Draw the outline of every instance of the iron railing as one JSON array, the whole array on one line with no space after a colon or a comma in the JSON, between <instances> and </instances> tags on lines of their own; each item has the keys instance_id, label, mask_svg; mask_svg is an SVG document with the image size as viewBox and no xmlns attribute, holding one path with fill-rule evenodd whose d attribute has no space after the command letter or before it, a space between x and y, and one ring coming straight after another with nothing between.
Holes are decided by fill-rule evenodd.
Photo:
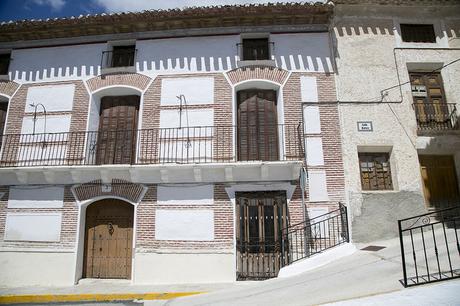
<instances>
[{"instance_id":1,"label":"iron railing","mask_svg":"<svg viewBox=\"0 0 460 306\"><path fill-rule=\"evenodd\" d=\"M11 59L11 54L7 53L9 54L1 54L0 57L0 75L7 75L9 70L9 67Z\"/></svg>"},{"instance_id":2,"label":"iron railing","mask_svg":"<svg viewBox=\"0 0 460 306\"><path fill-rule=\"evenodd\" d=\"M306 258L342 244L349 242L349 236L347 212L347 207L339 202L339 208L333 211L327 213L290 226L282 230L281 250L282 258L282 267L302 259Z\"/></svg>"},{"instance_id":3,"label":"iron railing","mask_svg":"<svg viewBox=\"0 0 460 306\"><path fill-rule=\"evenodd\" d=\"M456 103L414 103L413 107L415 111L418 129L423 131L438 130L449 130L458 128L458 116L456 107Z\"/></svg>"},{"instance_id":4,"label":"iron railing","mask_svg":"<svg viewBox=\"0 0 460 306\"><path fill-rule=\"evenodd\" d=\"M129 67L134 66L136 58L137 49L127 49L125 50L121 50L103 51L101 61L101 68Z\"/></svg>"},{"instance_id":5,"label":"iron railing","mask_svg":"<svg viewBox=\"0 0 460 306\"><path fill-rule=\"evenodd\" d=\"M458 230L460 226L460 206L457 202L457 206L436 211L404 219L398 220L398 226L402 260L403 278L400 282L406 287L450 279L460 277L460 247Z\"/></svg>"},{"instance_id":6,"label":"iron railing","mask_svg":"<svg viewBox=\"0 0 460 306\"><path fill-rule=\"evenodd\" d=\"M1 158L0 167L97 165L106 164L155 164L178 163L184 164L195 163L218 163L242 161L269 161L302 160L303 152L301 137L301 124L295 125L275 125L277 133L268 137L255 131L247 134L248 128L239 128L235 126L205 126L181 128L168 128L114 131L100 131L32 134L7 134L0 137L1 151ZM244 133L251 136L241 143L237 139L238 133ZM240 154L241 150L247 150L250 154ZM255 147L258 154L252 154Z\"/></svg>"},{"instance_id":7,"label":"iron railing","mask_svg":"<svg viewBox=\"0 0 460 306\"><path fill-rule=\"evenodd\" d=\"M244 43L237 43L236 45L238 58L242 61L249 60L272 60L272 59L275 55L275 43L268 40L267 45L267 58L258 58L257 59L258 55L250 56L254 58L245 58L244 53Z\"/></svg>"}]
</instances>

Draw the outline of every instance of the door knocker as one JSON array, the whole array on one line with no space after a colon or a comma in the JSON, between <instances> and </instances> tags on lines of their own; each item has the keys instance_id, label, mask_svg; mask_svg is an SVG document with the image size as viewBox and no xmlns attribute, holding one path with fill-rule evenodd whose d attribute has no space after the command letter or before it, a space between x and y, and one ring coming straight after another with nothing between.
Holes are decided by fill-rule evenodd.
<instances>
[{"instance_id":1,"label":"door knocker","mask_svg":"<svg viewBox=\"0 0 460 306\"><path fill-rule=\"evenodd\" d=\"M112 236L114 232L114 228L112 223L110 221L108 224L108 230L110 235Z\"/></svg>"}]
</instances>

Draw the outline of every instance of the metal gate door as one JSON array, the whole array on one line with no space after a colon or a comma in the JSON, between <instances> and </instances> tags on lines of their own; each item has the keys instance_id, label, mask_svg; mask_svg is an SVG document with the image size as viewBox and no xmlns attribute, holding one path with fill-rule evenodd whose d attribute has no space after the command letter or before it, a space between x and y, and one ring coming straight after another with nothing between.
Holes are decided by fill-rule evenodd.
<instances>
[{"instance_id":1,"label":"metal gate door","mask_svg":"<svg viewBox=\"0 0 460 306\"><path fill-rule=\"evenodd\" d=\"M236 221L237 227L236 231L237 239L237 280L252 279L263 279L276 277L279 271L283 257L287 256L287 251L282 250L281 236L281 230L288 225L287 214L286 193L283 191L275 191L271 192L245 192L236 194Z\"/></svg>"}]
</instances>

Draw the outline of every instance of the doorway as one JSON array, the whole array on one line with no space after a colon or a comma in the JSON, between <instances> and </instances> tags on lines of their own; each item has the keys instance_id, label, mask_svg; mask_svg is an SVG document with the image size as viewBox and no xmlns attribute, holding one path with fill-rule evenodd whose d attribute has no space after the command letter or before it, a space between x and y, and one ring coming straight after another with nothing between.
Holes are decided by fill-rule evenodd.
<instances>
[{"instance_id":1,"label":"doorway","mask_svg":"<svg viewBox=\"0 0 460 306\"><path fill-rule=\"evenodd\" d=\"M460 200L457 177L455 167L454 157L450 155L420 155L419 158L421 170L421 174L424 186L424 193L427 207L430 209L436 209L436 210L450 207L456 205L460 205Z\"/></svg>"},{"instance_id":2,"label":"doorway","mask_svg":"<svg viewBox=\"0 0 460 306\"><path fill-rule=\"evenodd\" d=\"M97 144L96 164L131 164L135 162L137 132L139 105L140 97L135 95L129 95L127 96L108 96L101 98L101 103Z\"/></svg>"},{"instance_id":3,"label":"doorway","mask_svg":"<svg viewBox=\"0 0 460 306\"><path fill-rule=\"evenodd\" d=\"M113 199L104 199L91 204L87 207L86 212L83 277L88 278L115 279L131 279L133 234L134 206L121 200Z\"/></svg>"},{"instance_id":4,"label":"doorway","mask_svg":"<svg viewBox=\"0 0 460 306\"><path fill-rule=\"evenodd\" d=\"M277 276L284 258L287 256L288 248L284 248L282 230L288 226L286 192L284 191L269 191L267 192L238 192L235 194L236 198L236 219L237 263L237 280L254 279L265 279Z\"/></svg>"}]
</instances>

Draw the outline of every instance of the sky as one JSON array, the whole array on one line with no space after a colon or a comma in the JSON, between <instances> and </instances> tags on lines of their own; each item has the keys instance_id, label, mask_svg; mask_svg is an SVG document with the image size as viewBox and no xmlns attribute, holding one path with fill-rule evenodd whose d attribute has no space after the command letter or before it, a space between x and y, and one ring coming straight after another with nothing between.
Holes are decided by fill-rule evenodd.
<instances>
[{"instance_id":1,"label":"sky","mask_svg":"<svg viewBox=\"0 0 460 306\"><path fill-rule=\"evenodd\" d=\"M157 9L180 8L194 6L221 5L226 4L260 3L275 2L278 0L180 0L0 0L0 21L18 20L27 19L40 19L75 16L90 14L108 13L126 11L139 11L147 9Z\"/></svg>"}]
</instances>

